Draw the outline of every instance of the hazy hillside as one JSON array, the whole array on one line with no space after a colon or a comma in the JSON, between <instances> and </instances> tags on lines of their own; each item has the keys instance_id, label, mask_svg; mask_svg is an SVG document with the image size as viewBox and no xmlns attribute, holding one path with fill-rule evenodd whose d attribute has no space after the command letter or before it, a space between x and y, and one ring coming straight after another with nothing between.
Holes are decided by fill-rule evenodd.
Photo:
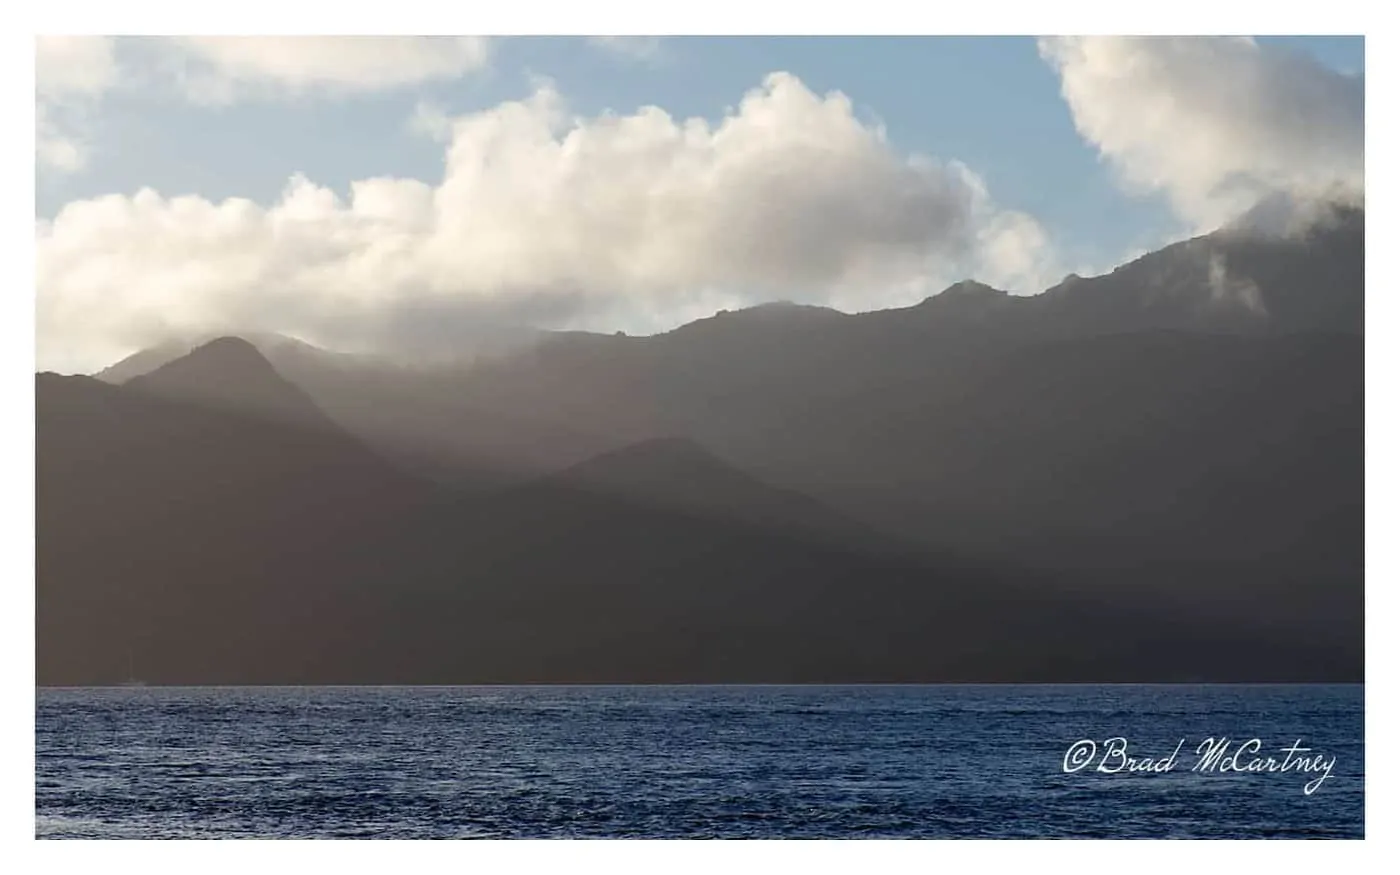
<instances>
[{"instance_id":1,"label":"hazy hillside","mask_svg":"<svg viewBox=\"0 0 1400 875\"><path fill-rule=\"evenodd\" d=\"M283 375L309 393L330 417L413 470L445 480L508 482L554 471L608 450L656 437L687 436L748 467L765 466L785 430L806 433L800 418L809 409L834 409L868 393L901 398L906 408L931 409L944 392L961 393L963 371L1026 345L1140 331L1282 335L1320 331L1360 334L1364 320L1364 212L1340 208L1331 220L1298 237L1277 237L1227 229L1153 252L1098 278L1071 278L1040 295L1019 298L973 282L960 283L914 307L849 316L819 307L771 305L709 317L655 337L560 333L466 367L411 369L315 351L304 345L255 340ZM802 490L812 477L804 475L789 485ZM128 373L141 354L121 364Z\"/></svg>"},{"instance_id":2,"label":"hazy hillside","mask_svg":"<svg viewBox=\"0 0 1400 875\"><path fill-rule=\"evenodd\" d=\"M1050 575L953 558L846 548L836 515L807 498L763 485L686 442L657 442L613 454L533 484L484 496L454 496L402 477L341 433L163 398L90 379L39 375L38 395L38 666L40 683L112 683L132 669L150 683L945 680L1348 677L1359 673L1361 651L1349 624L1314 618L1307 640L1278 625L1285 612L1267 611L1254 623L1198 618L1149 594L1105 603ZM169 373L208 375L219 364L248 368L245 348L218 343L198 350Z\"/></svg>"},{"instance_id":3,"label":"hazy hillside","mask_svg":"<svg viewBox=\"0 0 1400 875\"><path fill-rule=\"evenodd\" d=\"M1343 211L1305 235L1279 238L1230 229L1153 252L1102 277L1075 278L1027 299L968 281L910 308L851 315L817 307L773 305L713 316L654 337L562 333L470 367L404 368L293 345L266 352L233 338L208 343L184 358L153 349L103 373L126 385L41 374L36 381L41 682L111 681L132 649L141 673L161 682L383 681L1359 679L1364 586L1364 213Z\"/></svg>"}]
</instances>

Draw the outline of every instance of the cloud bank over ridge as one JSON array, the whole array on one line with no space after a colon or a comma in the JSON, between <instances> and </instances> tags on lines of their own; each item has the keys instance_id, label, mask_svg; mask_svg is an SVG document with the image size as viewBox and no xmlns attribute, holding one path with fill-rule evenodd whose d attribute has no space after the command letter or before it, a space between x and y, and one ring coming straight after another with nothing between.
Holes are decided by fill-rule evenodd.
<instances>
[{"instance_id":1,"label":"cloud bank over ridge","mask_svg":"<svg viewBox=\"0 0 1400 875\"><path fill-rule=\"evenodd\" d=\"M72 201L36 228L39 366L89 371L168 337L231 329L286 332L333 348L442 355L506 325L652 332L727 308L783 299L861 310L911 303L967 276L1021 293L1038 292L1071 270L1089 274L1110 265L1064 264L1048 230L1034 216L997 204L983 179L962 162L900 151L879 125L861 122L844 93L816 94L792 73L771 73L718 121L675 118L657 106L579 117L551 82L538 81L529 95L461 116L424 101L406 127L443 144L442 178L367 177L336 191L317 183L315 166L293 176L272 203L139 191ZM1364 189L1364 81L1323 67L1308 56L1243 38L1084 37L1040 39L1039 54L1056 72L1075 127L1130 194L1163 198L1188 234L1233 224L1280 234L1306 224L1319 197L1361 203ZM338 99L464 77L491 63L491 42L473 37L160 38L44 37L36 45L36 161L48 173L81 171L91 152L93 108L116 89L156 89L173 100L215 107L232 101Z\"/></svg>"},{"instance_id":2,"label":"cloud bank over ridge","mask_svg":"<svg viewBox=\"0 0 1400 875\"><path fill-rule=\"evenodd\" d=\"M996 207L981 180L962 164L898 153L880 128L860 123L844 94L817 95L791 74L775 73L716 125L700 119L677 120L653 106L625 115L573 116L555 87L541 83L530 97L431 125L445 140L445 176L434 184L415 179L379 178L354 182L345 198L299 174L270 207L237 198L215 203L197 196L165 197L152 190L72 202L37 229L40 358L55 367L92 367L170 334L232 327L285 331L338 348L420 352L491 322L641 331L664 329L715 310L778 299L829 303L852 310L914 301L969 273L1028 291L1041 287L1050 258L1047 234L1030 216Z\"/></svg>"}]
</instances>

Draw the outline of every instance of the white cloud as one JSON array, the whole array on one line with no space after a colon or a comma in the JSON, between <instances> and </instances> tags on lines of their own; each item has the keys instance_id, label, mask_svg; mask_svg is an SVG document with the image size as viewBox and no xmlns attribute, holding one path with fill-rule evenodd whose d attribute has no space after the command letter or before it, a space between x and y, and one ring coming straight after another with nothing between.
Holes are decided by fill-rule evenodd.
<instances>
[{"instance_id":1,"label":"white cloud","mask_svg":"<svg viewBox=\"0 0 1400 875\"><path fill-rule=\"evenodd\" d=\"M650 36L596 36L587 38L590 44L605 51L624 59L638 61L652 60L658 57L662 49L662 38Z\"/></svg>"},{"instance_id":2,"label":"white cloud","mask_svg":"<svg viewBox=\"0 0 1400 875\"><path fill-rule=\"evenodd\" d=\"M445 142L450 140L453 127L453 119L444 107L431 101L420 100L415 106L414 114L409 118L407 127L410 132L438 141Z\"/></svg>"},{"instance_id":3,"label":"white cloud","mask_svg":"<svg viewBox=\"0 0 1400 875\"><path fill-rule=\"evenodd\" d=\"M39 36L35 41L36 105L36 161L41 170L53 173L72 173L85 167L88 156L87 134L91 104L116 85L120 77L111 39L104 37L76 36Z\"/></svg>"},{"instance_id":4,"label":"white cloud","mask_svg":"<svg viewBox=\"0 0 1400 875\"><path fill-rule=\"evenodd\" d=\"M36 91L40 97L51 100L78 97L97 97L115 85L118 79L118 67L115 59L112 40L106 37L80 36L38 36L36 40Z\"/></svg>"},{"instance_id":5,"label":"white cloud","mask_svg":"<svg viewBox=\"0 0 1400 875\"><path fill-rule=\"evenodd\" d=\"M87 164L88 146L72 124L65 124L55 118L53 108L41 101L36 103L36 162L42 170L57 173L72 173L82 169Z\"/></svg>"},{"instance_id":6,"label":"white cloud","mask_svg":"<svg viewBox=\"0 0 1400 875\"><path fill-rule=\"evenodd\" d=\"M1241 38L1085 37L1042 39L1041 54L1057 70L1078 130L1110 162L1129 191L1164 193L1179 216L1200 230L1210 230L1236 217L1270 195L1281 193L1304 199L1322 196L1360 198L1364 183L1364 81L1329 70L1306 55Z\"/></svg>"},{"instance_id":7,"label":"white cloud","mask_svg":"<svg viewBox=\"0 0 1400 875\"><path fill-rule=\"evenodd\" d=\"M880 128L862 125L841 93L817 96L790 74L772 74L719 123L675 119L654 106L625 115L573 118L556 90L544 84L529 98L450 120L445 176L437 188L413 179L369 179L354 184L345 199L298 176L270 208L237 198L216 204L197 197L165 198L153 191L74 202L37 230L38 346L48 367L95 367L173 331L194 332L232 327L285 331L338 348L425 349L495 322L640 331L664 328L715 308L776 299L836 302L854 308L905 303L966 275L1023 276L1034 273L1048 250L1043 233L1030 217L998 210L975 175L962 166L897 154Z\"/></svg>"},{"instance_id":8,"label":"white cloud","mask_svg":"<svg viewBox=\"0 0 1400 875\"><path fill-rule=\"evenodd\" d=\"M231 37L174 37L164 41L165 63L180 82L187 97L201 103L225 103L236 99L306 95L313 93L337 95L385 90L440 80L455 79L485 66L489 59L489 39L477 37L344 36L340 37Z\"/></svg>"},{"instance_id":9,"label":"white cloud","mask_svg":"<svg viewBox=\"0 0 1400 875\"><path fill-rule=\"evenodd\" d=\"M68 173L82 169L89 160L93 110L107 93L123 85L158 91L171 88L189 102L223 105L237 100L297 98L314 95L333 97L387 90L460 77L488 65L491 41L482 37L155 37L119 40L108 37L78 36L48 36L36 38L36 160L42 171Z\"/></svg>"}]
</instances>

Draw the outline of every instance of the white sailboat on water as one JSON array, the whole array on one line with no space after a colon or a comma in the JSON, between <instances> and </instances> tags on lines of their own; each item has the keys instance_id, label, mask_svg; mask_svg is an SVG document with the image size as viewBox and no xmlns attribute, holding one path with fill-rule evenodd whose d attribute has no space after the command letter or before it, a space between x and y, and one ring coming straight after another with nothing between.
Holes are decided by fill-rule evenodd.
<instances>
[{"instance_id":1,"label":"white sailboat on water","mask_svg":"<svg viewBox=\"0 0 1400 875\"><path fill-rule=\"evenodd\" d=\"M120 686L125 687L142 687L146 686L145 682L136 677L134 671L134 661L132 651L128 649L127 671L125 679L121 682Z\"/></svg>"}]
</instances>

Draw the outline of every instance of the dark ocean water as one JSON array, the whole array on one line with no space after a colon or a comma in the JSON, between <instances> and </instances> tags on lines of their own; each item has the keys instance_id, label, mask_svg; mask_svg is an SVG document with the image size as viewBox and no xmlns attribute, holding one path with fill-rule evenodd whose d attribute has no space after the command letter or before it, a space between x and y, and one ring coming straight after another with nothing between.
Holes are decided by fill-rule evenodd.
<instances>
[{"instance_id":1,"label":"dark ocean water","mask_svg":"<svg viewBox=\"0 0 1400 875\"><path fill-rule=\"evenodd\" d=\"M756 838L793 837L1363 837L1363 686L871 686L843 687L114 688L37 691L36 834L40 837L382 837L386 838L541 837ZM1229 738L1227 757L1256 737L1262 750L1234 759L1241 768L1298 741L1336 763L1311 796L1303 789L1323 772L1193 771L1202 740ZM1125 737L1128 756L1153 758L1160 767L1181 743L1171 771L1100 773L1109 737ZM1087 737L1098 749L1082 771L1065 772L1068 748Z\"/></svg>"}]
</instances>

